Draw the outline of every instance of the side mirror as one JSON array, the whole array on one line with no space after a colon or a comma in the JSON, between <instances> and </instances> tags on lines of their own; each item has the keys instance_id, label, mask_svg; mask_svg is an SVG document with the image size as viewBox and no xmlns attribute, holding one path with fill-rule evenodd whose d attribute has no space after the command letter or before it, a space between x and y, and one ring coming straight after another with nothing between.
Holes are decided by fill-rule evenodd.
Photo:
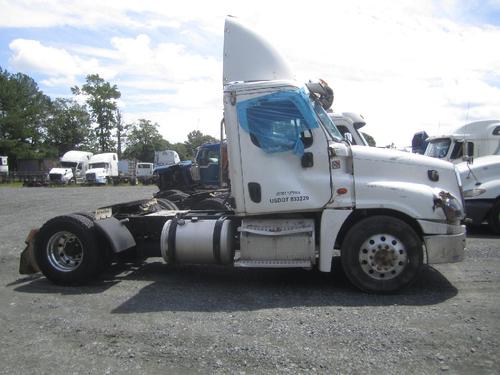
<instances>
[{"instance_id":1,"label":"side mirror","mask_svg":"<svg viewBox=\"0 0 500 375\"><path fill-rule=\"evenodd\" d=\"M474 143L472 142L464 142L463 145L463 150L464 150L462 158L463 161L467 161L468 163L472 164L473 160L474 150Z\"/></svg>"},{"instance_id":2,"label":"side mirror","mask_svg":"<svg viewBox=\"0 0 500 375\"><path fill-rule=\"evenodd\" d=\"M351 145L353 144L353 137L351 133L350 132L346 132L345 134L344 132L344 140Z\"/></svg>"}]
</instances>

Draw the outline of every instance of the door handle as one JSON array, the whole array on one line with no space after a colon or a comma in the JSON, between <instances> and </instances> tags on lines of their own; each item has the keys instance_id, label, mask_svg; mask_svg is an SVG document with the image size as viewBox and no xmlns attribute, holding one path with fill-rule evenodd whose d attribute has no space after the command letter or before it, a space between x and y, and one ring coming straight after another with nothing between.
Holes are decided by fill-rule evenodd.
<instances>
[{"instance_id":1,"label":"door handle","mask_svg":"<svg viewBox=\"0 0 500 375\"><path fill-rule=\"evenodd\" d=\"M302 157L301 160L301 166L304 168L308 168L313 167L314 163L313 153L311 152L305 152Z\"/></svg>"}]
</instances>

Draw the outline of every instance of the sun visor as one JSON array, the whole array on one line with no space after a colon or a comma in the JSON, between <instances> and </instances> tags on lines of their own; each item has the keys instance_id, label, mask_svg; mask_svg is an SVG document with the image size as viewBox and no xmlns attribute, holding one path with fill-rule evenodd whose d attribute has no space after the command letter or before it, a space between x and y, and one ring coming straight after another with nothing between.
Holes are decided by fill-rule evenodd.
<instances>
[{"instance_id":1,"label":"sun visor","mask_svg":"<svg viewBox=\"0 0 500 375\"><path fill-rule=\"evenodd\" d=\"M243 24L237 19L233 17L227 17L225 24L224 43L223 66L223 86L230 82L243 81L294 80L294 76L287 62L277 50L261 36L251 29Z\"/></svg>"}]
</instances>

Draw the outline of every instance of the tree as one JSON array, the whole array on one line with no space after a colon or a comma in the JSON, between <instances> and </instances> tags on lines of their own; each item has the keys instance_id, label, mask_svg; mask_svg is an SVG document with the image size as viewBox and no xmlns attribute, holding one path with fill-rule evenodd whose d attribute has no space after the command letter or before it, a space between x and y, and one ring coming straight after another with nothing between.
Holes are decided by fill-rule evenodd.
<instances>
[{"instance_id":1,"label":"tree","mask_svg":"<svg viewBox=\"0 0 500 375\"><path fill-rule=\"evenodd\" d=\"M153 162L154 158L154 152L161 150L172 149L170 143L163 138L157 129L159 125L156 123L153 124L150 120L143 119L139 119L137 123L131 124L130 127L127 138L127 147L124 152L124 156L127 158L132 158L147 162Z\"/></svg>"},{"instance_id":2,"label":"tree","mask_svg":"<svg viewBox=\"0 0 500 375\"><path fill-rule=\"evenodd\" d=\"M374 138L370 135L366 133L362 132L361 133L365 139L368 143L369 146L376 147L376 142Z\"/></svg>"},{"instance_id":3,"label":"tree","mask_svg":"<svg viewBox=\"0 0 500 375\"><path fill-rule=\"evenodd\" d=\"M14 164L17 159L28 158L42 158L47 156L47 150L44 143L45 127L50 114L51 102L50 98L40 91L35 81L30 77L21 73L11 74L4 70L0 66L0 154L9 156L9 162Z\"/></svg>"},{"instance_id":4,"label":"tree","mask_svg":"<svg viewBox=\"0 0 500 375\"><path fill-rule=\"evenodd\" d=\"M78 149L88 151L94 151L95 147L95 138L91 124L91 117L87 110L86 106L82 105L71 99L57 98L52 104L52 116L47 125L46 143L57 150L56 154L61 155L70 150Z\"/></svg>"},{"instance_id":5,"label":"tree","mask_svg":"<svg viewBox=\"0 0 500 375\"><path fill-rule=\"evenodd\" d=\"M116 116L117 105L116 100L120 98L121 94L116 85L112 85L103 79L97 74L92 74L86 76L86 82L81 89L77 86L71 89L74 95L87 95L86 101L91 110L92 119L98 124L95 130L97 136L99 147L101 152L105 152L114 151L114 147L115 143L112 138L112 132L117 123Z\"/></svg>"},{"instance_id":6,"label":"tree","mask_svg":"<svg viewBox=\"0 0 500 375\"><path fill-rule=\"evenodd\" d=\"M192 130L187 136L188 140L185 143L188 152L190 157L193 157L195 152L196 148L205 143L214 143L219 141L215 138L209 135L204 135L201 131L197 130Z\"/></svg>"},{"instance_id":7,"label":"tree","mask_svg":"<svg viewBox=\"0 0 500 375\"><path fill-rule=\"evenodd\" d=\"M122 145L125 138L126 137L129 126L130 125L124 125L121 112L118 108L116 111L116 130L117 146L117 150L118 158L120 159L122 155Z\"/></svg>"}]
</instances>

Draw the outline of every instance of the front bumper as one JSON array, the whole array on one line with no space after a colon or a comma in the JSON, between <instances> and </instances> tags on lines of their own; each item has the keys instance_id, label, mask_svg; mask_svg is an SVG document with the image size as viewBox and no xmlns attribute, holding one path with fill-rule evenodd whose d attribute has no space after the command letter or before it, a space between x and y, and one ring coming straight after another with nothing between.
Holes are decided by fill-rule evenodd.
<instances>
[{"instance_id":1,"label":"front bumper","mask_svg":"<svg viewBox=\"0 0 500 375\"><path fill-rule=\"evenodd\" d=\"M465 249L466 243L465 226L461 225L461 233L451 234L443 234L424 236L424 241L427 252L427 263L429 264L450 263L459 262L464 259Z\"/></svg>"}]
</instances>

